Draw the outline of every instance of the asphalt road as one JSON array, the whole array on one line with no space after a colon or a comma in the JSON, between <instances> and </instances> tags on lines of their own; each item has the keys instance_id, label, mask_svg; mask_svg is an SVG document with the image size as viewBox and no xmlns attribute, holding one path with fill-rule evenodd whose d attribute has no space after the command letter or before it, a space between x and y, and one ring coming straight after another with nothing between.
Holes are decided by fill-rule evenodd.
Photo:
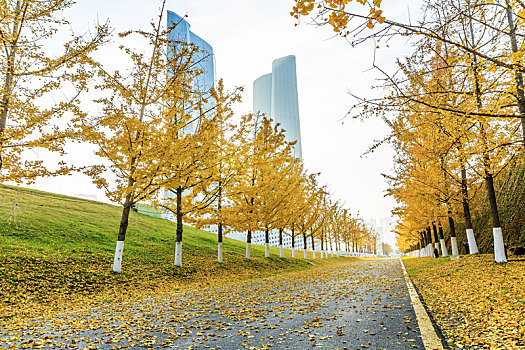
<instances>
[{"instance_id":1,"label":"asphalt road","mask_svg":"<svg viewBox=\"0 0 525 350\"><path fill-rule=\"evenodd\" d=\"M31 348L95 348L112 349L116 348L235 349L306 349L311 348L334 349L424 349L399 260L353 262L274 277L244 282L198 291L175 294L169 298L145 301L140 303L119 305L115 307L65 315L27 331L18 334L2 335L4 341L0 349L14 343Z\"/></svg>"}]
</instances>

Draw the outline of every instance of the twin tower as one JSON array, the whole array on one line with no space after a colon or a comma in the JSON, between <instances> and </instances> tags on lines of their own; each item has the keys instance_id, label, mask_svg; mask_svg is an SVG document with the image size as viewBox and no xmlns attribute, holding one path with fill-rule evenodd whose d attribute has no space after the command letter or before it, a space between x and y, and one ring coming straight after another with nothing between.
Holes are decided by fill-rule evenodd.
<instances>
[{"instance_id":1,"label":"twin tower","mask_svg":"<svg viewBox=\"0 0 525 350\"><path fill-rule=\"evenodd\" d=\"M294 156L302 159L302 155L299 114L296 66L295 56L291 55L274 60L272 64L272 73L264 75L255 80L253 84L253 112L262 114L280 124L285 131L287 141L298 141L294 148ZM167 11L167 24L170 29L169 38L175 41L193 43L201 49L195 58L198 68L202 70L203 74L199 75L193 84L196 89L207 93L215 84L215 59L212 46L190 30L190 25L184 18L171 11Z\"/></svg>"},{"instance_id":2,"label":"twin tower","mask_svg":"<svg viewBox=\"0 0 525 350\"><path fill-rule=\"evenodd\" d=\"M298 98L296 67L296 63L295 56L291 55L274 60L272 64L272 73L264 75L255 80L253 84L253 112L263 114L269 118L273 119L275 123L279 123L286 132L286 137L288 141L298 141L294 148L294 156L302 159L302 155Z\"/></svg>"}]
</instances>

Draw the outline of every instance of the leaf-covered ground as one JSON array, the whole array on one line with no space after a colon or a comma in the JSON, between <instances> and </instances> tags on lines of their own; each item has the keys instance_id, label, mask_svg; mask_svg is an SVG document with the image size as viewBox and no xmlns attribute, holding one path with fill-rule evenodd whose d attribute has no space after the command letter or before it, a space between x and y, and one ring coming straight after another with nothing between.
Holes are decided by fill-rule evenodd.
<instances>
[{"instance_id":1,"label":"leaf-covered ground","mask_svg":"<svg viewBox=\"0 0 525 350\"><path fill-rule=\"evenodd\" d=\"M184 237L183 268L175 268L173 264L175 233L175 225L167 220L156 219L135 213L131 214L123 259L123 274L113 274L111 269L121 211L119 207L91 201L21 188L0 186L0 328L32 318L55 314L61 311L164 295L175 291L213 286L229 282L312 268L311 264L303 259L290 259L291 252L285 249L285 258L280 259L278 248L271 248L272 258L264 258L264 246L252 246L252 260L244 259L245 246L242 242L226 239L224 243L224 264L216 263L216 235L185 226ZM317 265L343 262L343 258L315 259Z\"/></svg>"},{"instance_id":2,"label":"leaf-covered ground","mask_svg":"<svg viewBox=\"0 0 525 350\"><path fill-rule=\"evenodd\" d=\"M0 332L0 347L110 349L116 348L237 349L386 349L391 350L422 349L423 345L399 261L394 260L352 262L329 266L316 267L310 270L288 273L261 279L238 282L183 292L132 303L121 303L96 309L58 315L52 319L29 323Z\"/></svg>"},{"instance_id":3,"label":"leaf-covered ground","mask_svg":"<svg viewBox=\"0 0 525 350\"><path fill-rule=\"evenodd\" d=\"M512 259L506 264L495 264L492 255L478 255L474 256L463 256L459 259L452 261L447 258L432 259L428 258L404 260L408 272L430 311L450 344L458 348L525 349L525 259Z\"/></svg>"}]
</instances>

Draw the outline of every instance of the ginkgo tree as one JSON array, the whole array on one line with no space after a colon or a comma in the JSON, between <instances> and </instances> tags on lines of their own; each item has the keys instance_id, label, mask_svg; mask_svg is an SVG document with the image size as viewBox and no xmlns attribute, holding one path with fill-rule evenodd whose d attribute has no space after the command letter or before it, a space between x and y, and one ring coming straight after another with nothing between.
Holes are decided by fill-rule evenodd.
<instances>
[{"instance_id":1,"label":"ginkgo tree","mask_svg":"<svg viewBox=\"0 0 525 350\"><path fill-rule=\"evenodd\" d=\"M58 166L25 157L28 150L43 149L64 154L64 144L74 135L74 130L67 125L72 113L78 110L79 104L78 96L86 89L90 76L89 64L91 55L108 39L109 29L108 25L96 25L92 35L76 36L72 35L68 40L59 44L61 53L52 53L49 43L56 44L63 30L68 30L68 21L59 14L74 5L74 1L68 0L47 1L31 0L1 0L0 5L0 73L2 84L0 88L0 182L31 180L38 176L67 174L72 166L61 161Z\"/></svg>"},{"instance_id":2,"label":"ginkgo tree","mask_svg":"<svg viewBox=\"0 0 525 350\"><path fill-rule=\"evenodd\" d=\"M176 240L174 265L182 267L182 245L184 220L190 220L190 215L205 209L214 203L218 195L218 191L210 191L213 177L213 160L208 159L213 156L213 145L216 135L213 125L214 121L201 116L202 120L200 120L197 128L193 128L193 133L185 133L177 122L172 123L171 132L176 138L167 146L169 161L166 167L166 175L165 191L169 193L155 202L155 206L160 207L174 214L176 221ZM188 126L182 123L183 127Z\"/></svg>"},{"instance_id":3,"label":"ginkgo tree","mask_svg":"<svg viewBox=\"0 0 525 350\"><path fill-rule=\"evenodd\" d=\"M381 1L324 0L320 1L296 0L290 14L298 20L302 17L312 16L317 25L328 25L336 32L347 39L353 46L368 41L373 41L376 48L396 36L409 36L425 39L435 45L445 45L458 51L476 61L477 70L497 75L512 81L506 90L500 90L514 101L510 104L502 104L493 110L469 111L453 106L444 106L427 101L427 105L436 111L450 111L467 118L476 117L484 117L504 119L513 124L521 124L521 145L525 147L525 97L523 79L525 68L523 64L523 22L525 11L525 4L519 1L505 0L471 0L458 2L450 0L438 2L427 0L423 1L422 8L426 15L416 22L406 22L382 16ZM418 95L410 97L415 101L420 101ZM358 103L361 107L369 105L366 101L364 104Z\"/></svg>"},{"instance_id":4,"label":"ginkgo tree","mask_svg":"<svg viewBox=\"0 0 525 350\"><path fill-rule=\"evenodd\" d=\"M265 234L265 256L269 258L269 240L270 232L282 225L286 213L285 209L290 195L297 190L297 177L295 172L298 159L293 157L292 152L292 145L283 141L284 135L280 132L276 133L277 139L275 145L281 145L280 149L276 152L270 153L266 153L265 157L264 166L260 168L260 176L262 180L268 183L260 197L257 209L258 220ZM279 128L279 125L275 125L274 130ZM270 139L266 141L272 142Z\"/></svg>"},{"instance_id":5,"label":"ginkgo tree","mask_svg":"<svg viewBox=\"0 0 525 350\"><path fill-rule=\"evenodd\" d=\"M515 153L519 144L514 128L511 123L479 116L472 120L467 120L450 111L436 111L429 101L446 109L452 105L454 110L461 109L467 113L471 110L479 112L485 110L487 115L491 113L507 100L506 95L500 93L508 83L499 77L489 76L480 76L476 61L470 56L464 56L459 52L452 50L444 50L443 45L432 46L432 42L423 41L418 52L401 67L406 77L406 86L401 92L399 83L394 82L396 93L388 107L396 105L399 115L398 119L391 124L397 149L404 150L398 154L404 155L405 159L400 159L405 183L412 182L412 195L407 193L401 201L406 203L410 196L423 199L426 191L426 201L437 201L436 206L444 203L447 207L445 213L433 210L433 217L427 215L427 221L432 222L439 216L448 216L453 252L457 254L453 213L453 201L458 201L458 195L461 193L465 223L471 253L476 253L477 249L471 223L467 182L467 164L472 173L476 173L485 183L490 206L494 233L495 261L504 262L503 238L500 226L493 177L503 168ZM432 48L434 54L430 60L417 61L421 53ZM442 236L440 240L441 250L446 256L446 247ZM461 192L455 191L451 188L454 183L461 186ZM402 190L406 192L407 188L398 187L397 192ZM414 187L415 181L419 183L419 188ZM410 96L418 96L417 101Z\"/></svg>"},{"instance_id":6,"label":"ginkgo tree","mask_svg":"<svg viewBox=\"0 0 525 350\"><path fill-rule=\"evenodd\" d=\"M237 88L230 92L225 90L222 78L211 91L211 95L215 108L211 111L213 122L210 126L215 129L214 133L209 135L213 137L213 142L210 146L209 155L207 159L210 177L208 189L201 186L203 192L202 198L215 198L214 205L203 206L192 215L197 228L208 227L215 225L217 229L218 251L218 262L223 263L223 237L229 230L223 214L223 207L228 204L229 197L232 193L236 177L244 171L244 165L240 160L241 147L239 146L237 128L233 121L234 116L232 105L241 100L242 88Z\"/></svg>"},{"instance_id":7,"label":"ginkgo tree","mask_svg":"<svg viewBox=\"0 0 525 350\"><path fill-rule=\"evenodd\" d=\"M319 209L322 202L325 191L324 189L319 187L317 182L316 175L318 174L310 174L303 183L303 195L300 203L298 212L294 219L294 223L299 235L301 235L303 239L303 249L304 259L307 259L307 237L310 233L312 236L320 229L319 221L321 213ZM313 244L311 249L314 249Z\"/></svg>"},{"instance_id":8,"label":"ginkgo tree","mask_svg":"<svg viewBox=\"0 0 525 350\"><path fill-rule=\"evenodd\" d=\"M130 68L125 71L118 70L110 71L100 63L92 62L98 70L99 80L96 87L102 96L94 102L101 106L99 113L80 114L76 120L81 140L95 145L99 162L85 168L84 172L92 178L95 185L105 190L107 196L114 202L122 203L122 212L113 265L113 272L121 272L122 256L131 208L138 202L152 200L166 186L173 148L180 145L173 128L180 125L173 122L175 118L191 120L192 116L188 112L188 105L192 103L194 94L190 87L193 79L201 73L194 68L193 62L198 50L196 46L168 40L168 30L162 28L164 2L157 22L152 24L151 32L141 30L125 32L119 35L124 38L132 37L138 42L145 42L149 52L145 52L140 48L120 46L124 56L130 63ZM167 55L167 47L171 48L171 54Z\"/></svg>"},{"instance_id":9,"label":"ginkgo tree","mask_svg":"<svg viewBox=\"0 0 525 350\"><path fill-rule=\"evenodd\" d=\"M294 163L291 159L291 143L285 141L284 131L277 125L273 126L271 120L257 115L244 117L239 127L241 147L241 156L245 171L237 177L234 192L230 198L232 204L223 210L228 216L228 220L237 231L247 231L246 259L251 257L251 240L253 231L264 230L267 238L274 224L280 208L284 202L288 189L292 185L287 181L288 171L292 170L286 163ZM270 253L266 244L266 256Z\"/></svg>"}]
</instances>

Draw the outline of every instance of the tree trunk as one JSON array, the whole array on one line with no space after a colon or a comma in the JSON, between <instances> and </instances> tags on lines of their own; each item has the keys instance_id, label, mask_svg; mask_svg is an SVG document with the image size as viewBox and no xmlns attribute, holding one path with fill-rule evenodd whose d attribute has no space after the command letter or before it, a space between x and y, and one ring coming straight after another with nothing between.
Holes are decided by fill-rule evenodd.
<instances>
[{"instance_id":1,"label":"tree trunk","mask_svg":"<svg viewBox=\"0 0 525 350\"><path fill-rule=\"evenodd\" d=\"M280 256L282 259L284 255L283 252L283 230L281 227L279 230L279 244L280 252Z\"/></svg>"},{"instance_id":2,"label":"tree trunk","mask_svg":"<svg viewBox=\"0 0 525 350\"><path fill-rule=\"evenodd\" d=\"M113 266L112 271L117 273L121 273L121 267L123 250L124 246L125 237L127 230L129 219L130 210L132 205L132 194L127 194L123 208L117 241L115 250Z\"/></svg>"},{"instance_id":3,"label":"tree trunk","mask_svg":"<svg viewBox=\"0 0 525 350\"><path fill-rule=\"evenodd\" d=\"M315 245L314 238L313 234L309 237L311 237L312 253L312 258L315 259Z\"/></svg>"},{"instance_id":4,"label":"tree trunk","mask_svg":"<svg viewBox=\"0 0 525 350\"><path fill-rule=\"evenodd\" d=\"M251 230L248 230L247 233L246 253L246 259L250 259L251 255L251 244L252 234Z\"/></svg>"},{"instance_id":5,"label":"tree trunk","mask_svg":"<svg viewBox=\"0 0 525 350\"><path fill-rule=\"evenodd\" d=\"M15 70L14 70L16 55L18 44L18 34L20 31L21 19L21 1L18 0L16 4L15 13L15 20L11 35L12 39L7 57L7 69L5 73L4 87L2 90L2 98L0 102L0 170L1 172L3 163L2 150L4 143L4 132L7 126L7 119L8 115L10 98L13 88L13 81ZM26 4L26 9L28 5Z\"/></svg>"},{"instance_id":6,"label":"tree trunk","mask_svg":"<svg viewBox=\"0 0 525 350\"><path fill-rule=\"evenodd\" d=\"M440 223L438 229L440 240L440 242L442 254L443 257L448 257L448 253L444 235L443 229Z\"/></svg>"},{"instance_id":7,"label":"tree trunk","mask_svg":"<svg viewBox=\"0 0 525 350\"><path fill-rule=\"evenodd\" d=\"M426 248L427 244L425 232L424 231L420 234L422 235L422 240L423 244L422 246L423 256L427 257L425 256L427 256L426 252L427 254Z\"/></svg>"},{"instance_id":8,"label":"tree trunk","mask_svg":"<svg viewBox=\"0 0 525 350\"><path fill-rule=\"evenodd\" d=\"M517 94L518 106L521 117L521 121L522 133L524 149L525 149L525 97L523 80L523 76L520 71L516 70L515 73L515 77ZM512 52L515 53L519 52L516 37L515 24L512 17L512 8L508 0L506 0L506 7L507 19L509 26L509 32L511 44Z\"/></svg>"},{"instance_id":9,"label":"tree trunk","mask_svg":"<svg viewBox=\"0 0 525 350\"><path fill-rule=\"evenodd\" d=\"M324 236L324 232L322 229L321 234L321 258L324 258L325 252L325 248L324 243L325 241Z\"/></svg>"},{"instance_id":10,"label":"tree trunk","mask_svg":"<svg viewBox=\"0 0 525 350\"><path fill-rule=\"evenodd\" d=\"M123 208L120 225L119 228L118 241L124 241L129 221L129 217L130 211L132 204L132 194L127 194L125 202Z\"/></svg>"},{"instance_id":11,"label":"tree trunk","mask_svg":"<svg viewBox=\"0 0 525 350\"><path fill-rule=\"evenodd\" d=\"M507 262L505 252L502 232L500 222L493 179L493 174L491 168L491 163L484 124L480 121L480 130L483 141L483 161L485 176L485 183L489 202L492 224L493 229L494 249L494 257L496 262Z\"/></svg>"},{"instance_id":12,"label":"tree trunk","mask_svg":"<svg viewBox=\"0 0 525 350\"><path fill-rule=\"evenodd\" d=\"M424 245L423 237L422 236L421 232L418 232L419 236L419 243L420 247L423 247ZM423 255L422 248L419 249L421 249L421 250L419 254L419 257L423 257Z\"/></svg>"},{"instance_id":13,"label":"tree trunk","mask_svg":"<svg viewBox=\"0 0 525 350\"><path fill-rule=\"evenodd\" d=\"M269 246L269 228L266 228L265 233L265 257L270 257Z\"/></svg>"},{"instance_id":14,"label":"tree trunk","mask_svg":"<svg viewBox=\"0 0 525 350\"><path fill-rule=\"evenodd\" d=\"M451 242L452 256L455 257L459 255L459 251L458 251L456 234L455 229L455 225L454 221L452 217L452 213L450 210L448 213L449 228L450 230Z\"/></svg>"},{"instance_id":15,"label":"tree trunk","mask_svg":"<svg viewBox=\"0 0 525 350\"><path fill-rule=\"evenodd\" d=\"M469 247L469 254L475 254L479 253L473 229L469 204L468 191L465 163L462 158L461 165L461 177L462 201L464 216L466 231L467 239Z\"/></svg>"},{"instance_id":16,"label":"tree trunk","mask_svg":"<svg viewBox=\"0 0 525 350\"><path fill-rule=\"evenodd\" d=\"M431 230L429 226L427 226L426 229L427 247L427 256L431 257L435 255L433 253L432 242L432 237Z\"/></svg>"},{"instance_id":17,"label":"tree trunk","mask_svg":"<svg viewBox=\"0 0 525 350\"><path fill-rule=\"evenodd\" d=\"M304 254L303 258L306 259L307 259L307 237L305 232L302 233L303 239L303 248Z\"/></svg>"},{"instance_id":18,"label":"tree trunk","mask_svg":"<svg viewBox=\"0 0 525 350\"><path fill-rule=\"evenodd\" d=\"M503 237L500 222L497 203L492 174L486 173L485 180L486 187L490 206L490 210L493 228L494 250L495 262L507 262L504 245Z\"/></svg>"},{"instance_id":19,"label":"tree trunk","mask_svg":"<svg viewBox=\"0 0 525 350\"><path fill-rule=\"evenodd\" d=\"M183 191L180 185L176 190L177 201L176 216L176 235L175 258L175 266L182 267L182 245L183 227L183 223L182 200L182 193Z\"/></svg>"},{"instance_id":20,"label":"tree trunk","mask_svg":"<svg viewBox=\"0 0 525 350\"><path fill-rule=\"evenodd\" d=\"M434 240L434 248L438 250L438 255L439 253L439 240L436 226L434 222L432 222L432 228Z\"/></svg>"},{"instance_id":21,"label":"tree trunk","mask_svg":"<svg viewBox=\"0 0 525 350\"><path fill-rule=\"evenodd\" d=\"M292 235L291 239L292 237L291 241L292 245L292 258L295 258L295 237L294 226L292 223L291 237Z\"/></svg>"},{"instance_id":22,"label":"tree trunk","mask_svg":"<svg viewBox=\"0 0 525 350\"><path fill-rule=\"evenodd\" d=\"M218 224L218 263L222 263L223 261L223 227L222 222L221 220ZM222 184L219 180L218 187L219 185L218 192L218 199L217 208L218 216L222 221L221 211L222 209L221 204L222 206Z\"/></svg>"}]
</instances>

